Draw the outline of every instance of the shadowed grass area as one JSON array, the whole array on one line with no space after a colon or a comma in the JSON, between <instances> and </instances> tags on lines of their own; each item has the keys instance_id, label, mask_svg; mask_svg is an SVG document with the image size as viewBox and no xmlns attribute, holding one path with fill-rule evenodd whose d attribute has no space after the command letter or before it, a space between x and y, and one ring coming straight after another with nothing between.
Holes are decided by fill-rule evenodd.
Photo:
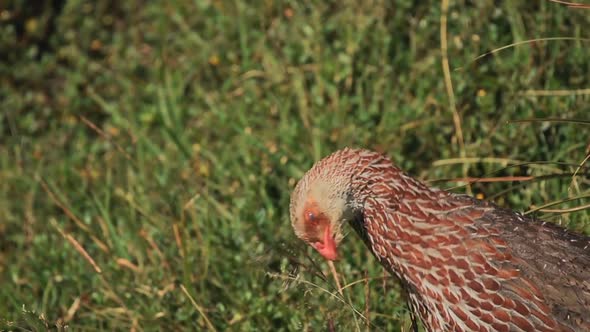
<instances>
[{"instance_id":1,"label":"shadowed grass area","mask_svg":"<svg viewBox=\"0 0 590 332\"><path fill-rule=\"evenodd\" d=\"M533 213L590 235L588 174L590 94L589 11L546 1L533 2L453 1L444 16L439 2L322 2L270 1L124 2L72 0L31 7L14 0L0 13L0 60L0 329L20 327L34 329L68 325L76 330L342 330L409 330L410 320L400 290L352 233L343 244L343 260L335 264L345 290L340 296L325 261L295 239L288 218L289 195L298 178L318 159L343 146L367 147L386 153L404 170L424 180L474 178L470 187L459 181L436 182L437 186L493 198L498 204ZM441 45L441 18L445 16L449 80L445 78ZM481 54L533 38L538 40L497 51L478 59Z\"/></svg>"}]
</instances>

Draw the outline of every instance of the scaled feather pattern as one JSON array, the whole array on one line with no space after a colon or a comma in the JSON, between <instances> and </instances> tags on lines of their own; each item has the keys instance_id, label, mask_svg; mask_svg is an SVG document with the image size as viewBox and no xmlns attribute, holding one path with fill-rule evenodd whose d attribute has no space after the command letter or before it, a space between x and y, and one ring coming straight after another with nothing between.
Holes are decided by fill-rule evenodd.
<instances>
[{"instance_id":1,"label":"scaled feather pattern","mask_svg":"<svg viewBox=\"0 0 590 332\"><path fill-rule=\"evenodd\" d=\"M372 151L346 148L318 161L298 183L291 198L291 219L296 235L313 246L329 260L336 256L336 246L341 242L343 224L350 224L384 268L400 279L407 292L410 307L428 331L590 331L590 238L555 225L527 217L489 202L432 188L402 172L387 157Z\"/></svg>"}]
</instances>

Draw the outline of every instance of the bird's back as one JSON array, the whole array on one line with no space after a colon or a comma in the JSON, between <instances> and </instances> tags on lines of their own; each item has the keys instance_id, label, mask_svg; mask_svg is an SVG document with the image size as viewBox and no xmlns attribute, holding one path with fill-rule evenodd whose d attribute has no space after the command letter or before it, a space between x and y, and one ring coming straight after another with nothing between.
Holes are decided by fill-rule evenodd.
<instances>
[{"instance_id":1,"label":"bird's back","mask_svg":"<svg viewBox=\"0 0 590 332\"><path fill-rule=\"evenodd\" d=\"M481 227L496 230L499 238L506 243L506 250L511 253L512 259L504 265L512 265L520 270L520 278L525 279L537 288L545 303L550 308L552 316L557 322L571 328L575 331L590 331L590 239L586 237L567 230L554 224L526 217L509 210L500 208L490 203L479 202L474 205L492 207L474 222Z\"/></svg>"},{"instance_id":2,"label":"bird's back","mask_svg":"<svg viewBox=\"0 0 590 332\"><path fill-rule=\"evenodd\" d=\"M390 211L386 213L366 213L364 224L368 244L384 266L403 280L408 290L411 305L429 331L470 330L495 331L590 331L590 238L569 231L556 225L529 218L491 203L443 191L432 190L428 199L406 199L412 194L405 194L405 199L381 200L367 200L367 211Z\"/></svg>"},{"instance_id":3,"label":"bird's back","mask_svg":"<svg viewBox=\"0 0 590 332\"><path fill-rule=\"evenodd\" d=\"M512 280L508 279L502 283L498 293L508 298L523 302L528 308L521 308L523 314L533 314L537 312L540 317L544 311L534 303L537 298L548 307L547 317L554 319L564 330L583 331L590 331L590 239L554 224L527 217L507 209L501 208L492 203L482 201L466 196L440 192L445 196L451 196L460 203L464 203L467 209L481 210L482 214L473 220L471 239L495 246L507 259L495 261L496 268L507 271L518 270L518 275ZM453 213L462 213L461 209L444 216L448 218L454 218Z\"/></svg>"}]
</instances>

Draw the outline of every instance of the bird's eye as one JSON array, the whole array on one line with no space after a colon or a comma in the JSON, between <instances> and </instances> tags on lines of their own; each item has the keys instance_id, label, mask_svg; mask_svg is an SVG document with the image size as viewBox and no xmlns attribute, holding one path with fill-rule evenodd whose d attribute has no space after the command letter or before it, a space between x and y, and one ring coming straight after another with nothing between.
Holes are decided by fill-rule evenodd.
<instances>
[{"instance_id":1,"label":"bird's eye","mask_svg":"<svg viewBox=\"0 0 590 332\"><path fill-rule=\"evenodd\" d=\"M306 221L312 224L317 224L318 220L318 219L315 213L310 211L309 210L306 214Z\"/></svg>"}]
</instances>

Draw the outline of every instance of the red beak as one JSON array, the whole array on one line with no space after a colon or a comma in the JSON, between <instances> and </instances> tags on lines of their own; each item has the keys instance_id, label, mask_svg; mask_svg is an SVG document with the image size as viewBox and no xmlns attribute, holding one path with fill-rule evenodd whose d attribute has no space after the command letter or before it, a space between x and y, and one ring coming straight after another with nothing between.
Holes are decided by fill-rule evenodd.
<instances>
[{"instance_id":1,"label":"red beak","mask_svg":"<svg viewBox=\"0 0 590 332\"><path fill-rule=\"evenodd\" d=\"M325 228L323 242L319 241L311 244L322 256L329 260L338 260L338 255L336 243L332 235L331 228L330 226Z\"/></svg>"}]
</instances>

